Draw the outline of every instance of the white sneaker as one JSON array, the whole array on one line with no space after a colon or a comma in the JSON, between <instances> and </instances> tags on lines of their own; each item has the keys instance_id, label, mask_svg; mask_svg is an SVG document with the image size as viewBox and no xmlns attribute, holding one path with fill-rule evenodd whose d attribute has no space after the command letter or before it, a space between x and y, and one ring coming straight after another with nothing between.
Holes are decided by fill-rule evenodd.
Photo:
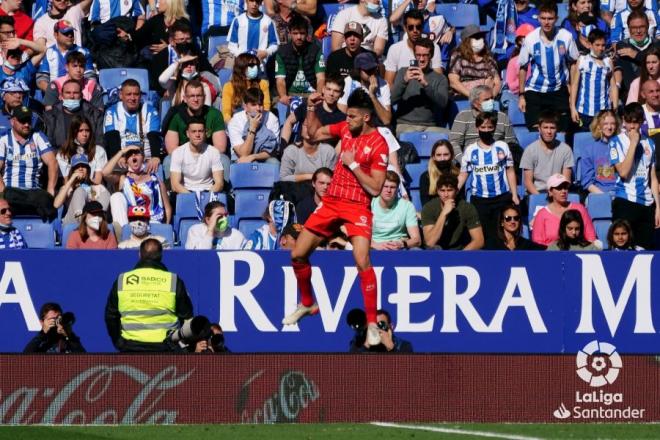
<instances>
[{"instance_id":1,"label":"white sneaker","mask_svg":"<svg viewBox=\"0 0 660 440\"><path fill-rule=\"evenodd\" d=\"M319 308L316 302L310 306L304 306L303 304L299 304L294 312L287 316L282 320L282 324L287 325L292 325L296 324L299 320L305 316L314 314L318 313Z\"/></svg>"},{"instance_id":2,"label":"white sneaker","mask_svg":"<svg viewBox=\"0 0 660 440\"><path fill-rule=\"evenodd\" d=\"M373 323L368 324L366 340L370 347L371 346L375 346L380 344L381 340L379 330L377 324Z\"/></svg>"}]
</instances>

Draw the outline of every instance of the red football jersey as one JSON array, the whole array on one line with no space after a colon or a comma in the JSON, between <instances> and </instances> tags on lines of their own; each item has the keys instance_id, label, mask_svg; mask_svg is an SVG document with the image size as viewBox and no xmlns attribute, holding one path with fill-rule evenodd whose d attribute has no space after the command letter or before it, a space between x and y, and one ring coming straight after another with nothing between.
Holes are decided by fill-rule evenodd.
<instances>
[{"instance_id":1,"label":"red football jersey","mask_svg":"<svg viewBox=\"0 0 660 440\"><path fill-rule=\"evenodd\" d=\"M346 121L327 126L332 136L341 138L341 152L355 149L355 160L359 165L362 171L371 176L371 170L387 170L389 149L385 140L376 129L370 135L361 135L354 137L350 132ZM336 164L332 181L325 195L364 204L370 205L372 197L362 186L352 171L342 163L339 157Z\"/></svg>"}]
</instances>

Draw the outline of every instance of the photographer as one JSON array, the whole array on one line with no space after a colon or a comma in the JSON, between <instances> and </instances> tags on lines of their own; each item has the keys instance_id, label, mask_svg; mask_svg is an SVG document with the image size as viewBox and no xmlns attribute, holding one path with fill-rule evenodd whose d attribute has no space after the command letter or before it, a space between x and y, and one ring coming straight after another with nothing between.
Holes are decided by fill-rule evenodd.
<instances>
[{"instance_id":1,"label":"photographer","mask_svg":"<svg viewBox=\"0 0 660 440\"><path fill-rule=\"evenodd\" d=\"M229 348L225 346L224 334L220 325L216 324L212 324L210 327L210 333L209 337L200 340L195 343L188 346L189 351L197 353L228 353L230 352Z\"/></svg>"},{"instance_id":2,"label":"photographer","mask_svg":"<svg viewBox=\"0 0 660 440\"><path fill-rule=\"evenodd\" d=\"M82 353L86 352L79 339L72 330L72 326L75 321L74 315L71 312L63 314L62 309L58 303L46 303L41 307L40 314L41 331L27 344L23 352L26 353Z\"/></svg>"},{"instance_id":3,"label":"photographer","mask_svg":"<svg viewBox=\"0 0 660 440\"><path fill-rule=\"evenodd\" d=\"M370 346L366 340L366 317L364 313L361 309L352 309L347 316L347 322L355 331L355 336L350 342L349 352L353 353L376 352L388 352L411 353L413 352L412 344L408 341L399 338L393 334L394 326L391 322L390 313L383 309L377 310L377 322L381 343L377 345Z\"/></svg>"}]
</instances>

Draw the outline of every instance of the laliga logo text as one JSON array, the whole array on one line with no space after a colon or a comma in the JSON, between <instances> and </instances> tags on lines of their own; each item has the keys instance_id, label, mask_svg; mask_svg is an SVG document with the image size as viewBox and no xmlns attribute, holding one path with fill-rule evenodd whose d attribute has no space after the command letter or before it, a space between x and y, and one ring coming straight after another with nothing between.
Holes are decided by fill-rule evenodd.
<instances>
[{"instance_id":1,"label":"laliga logo text","mask_svg":"<svg viewBox=\"0 0 660 440\"><path fill-rule=\"evenodd\" d=\"M577 419L640 419L644 417L645 408L639 409L629 406L622 408L609 408L614 404L623 404L624 400L623 393L610 393L601 389L588 392L575 391L575 405L570 411L562 402L557 410L553 410L553 416L558 419L566 419L570 418ZM611 344L595 340L588 343L576 356L576 372L579 378L590 385L590 387L597 388L614 383L618 377L623 365L620 355L616 352L616 348ZM584 404L595 405L588 408L581 406Z\"/></svg>"}]
</instances>

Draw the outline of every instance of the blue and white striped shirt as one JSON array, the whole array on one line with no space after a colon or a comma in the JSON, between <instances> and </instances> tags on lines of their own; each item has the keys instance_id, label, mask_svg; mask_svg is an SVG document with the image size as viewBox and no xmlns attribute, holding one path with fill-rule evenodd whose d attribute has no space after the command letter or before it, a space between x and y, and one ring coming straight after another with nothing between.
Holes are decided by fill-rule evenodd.
<instances>
[{"instance_id":1,"label":"blue and white striped shirt","mask_svg":"<svg viewBox=\"0 0 660 440\"><path fill-rule=\"evenodd\" d=\"M490 198L511 192L507 177L506 169L513 166L513 159L508 146L504 141L497 141L487 149L481 148L478 143L474 143L466 147L461 160L461 172L472 173L473 175L470 191L473 196L484 198Z\"/></svg>"},{"instance_id":2,"label":"blue and white striped shirt","mask_svg":"<svg viewBox=\"0 0 660 440\"><path fill-rule=\"evenodd\" d=\"M46 136L40 132L35 132L22 144L15 138L13 130L10 130L0 137L0 161L5 162L5 169L3 179L5 186L23 189L30 189L39 188L39 177L43 162L40 158L46 153L54 151Z\"/></svg>"},{"instance_id":3,"label":"blue and white striped shirt","mask_svg":"<svg viewBox=\"0 0 660 440\"><path fill-rule=\"evenodd\" d=\"M18 229L14 227L10 227L8 230L0 229L0 249L25 249L28 247L21 233Z\"/></svg>"},{"instance_id":4,"label":"blue and white striped shirt","mask_svg":"<svg viewBox=\"0 0 660 440\"><path fill-rule=\"evenodd\" d=\"M569 75L567 64L568 60L578 60L578 50L570 32L564 29L558 29L554 39L548 44L541 39L541 28L537 28L525 37L518 60L520 66L525 67L531 62L532 67L531 76L526 80L525 91L529 90L543 93L557 91L567 84Z\"/></svg>"},{"instance_id":5,"label":"blue and white striped shirt","mask_svg":"<svg viewBox=\"0 0 660 440\"><path fill-rule=\"evenodd\" d=\"M628 17L632 12L627 6L626 9L616 13L610 22L611 32L610 43L616 43L626 39L630 38L630 34L627 23ZM648 35L652 40L657 34L657 18L656 13L651 10L646 9L645 13L648 17L649 23Z\"/></svg>"},{"instance_id":6,"label":"blue and white striped shirt","mask_svg":"<svg viewBox=\"0 0 660 440\"><path fill-rule=\"evenodd\" d=\"M258 18L247 17L247 13L243 13L234 19L231 24L228 41L228 47L231 53L235 56L251 50L266 50L271 57L277 50L279 42L275 26L271 19L265 14Z\"/></svg>"},{"instance_id":7,"label":"blue and white striped shirt","mask_svg":"<svg viewBox=\"0 0 660 440\"><path fill-rule=\"evenodd\" d=\"M80 47L75 44L64 53L61 53L56 44L55 44L47 48L46 53L39 66L38 73L45 73L49 75L49 81L53 81L62 76L66 75L66 56L70 53L76 51L82 53L85 57L85 75L88 76L94 72L94 68L91 53L87 49Z\"/></svg>"},{"instance_id":8,"label":"blue and white striped shirt","mask_svg":"<svg viewBox=\"0 0 660 440\"><path fill-rule=\"evenodd\" d=\"M590 116L595 116L599 111L611 108L610 95L610 82L613 71L612 59L606 57L602 60L603 64L599 64L596 59L589 54L582 55L578 58L577 65L580 77L577 98L577 110L579 114Z\"/></svg>"},{"instance_id":9,"label":"blue and white striped shirt","mask_svg":"<svg viewBox=\"0 0 660 440\"><path fill-rule=\"evenodd\" d=\"M158 112L151 104L147 103L142 104L142 108L140 113L142 120L142 127L140 127L138 116L138 112L130 113L125 110L121 101L109 107L106 111L104 121L104 133L115 130L119 131L121 138L121 147L124 148L134 145L144 145L143 149L146 159L151 158L151 153L150 144L147 135L150 132L160 132L160 117Z\"/></svg>"},{"instance_id":10,"label":"blue and white striped shirt","mask_svg":"<svg viewBox=\"0 0 660 440\"><path fill-rule=\"evenodd\" d=\"M616 173L615 196L632 202L647 206L653 205L654 200L650 186L650 170L655 164L655 146L653 140L642 136L640 141L636 148L634 161L631 169L628 178L622 179L618 172ZM630 146L630 141L628 137L625 133L621 133L612 139L609 144L610 150L610 164L614 166L623 162Z\"/></svg>"},{"instance_id":11,"label":"blue and white striped shirt","mask_svg":"<svg viewBox=\"0 0 660 440\"><path fill-rule=\"evenodd\" d=\"M139 0L93 0L90 11L89 18L89 22L92 23L97 22L104 23L113 18L121 16L130 17L135 17L144 16L145 12Z\"/></svg>"},{"instance_id":12,"label":"blue and white striped shirt","mask_svg":"<svg viewBox=\"0 0 660 440\"><path fill-rule=\"evenodd\" d=\"M601 11L607 11L613 14L622 11L627 8L627 0L601 0L600 5ZM645 9L654 11L656 14L658 11L658 6L656 0L645 0L644 5Z\"/></svg>"},{"instance_id":13,"label":"blue and white striped shirt","mask_svg":"<svg viewBox=\"0 0 660 440\"><path fill-rule=\"evenodd\" d=\"M211 26L229 26L233 20L244 12L245 6L245 0L202 0L202 11L203 15L202 24L202 33L206 32Z\"/></svg>"}]
</instances>

